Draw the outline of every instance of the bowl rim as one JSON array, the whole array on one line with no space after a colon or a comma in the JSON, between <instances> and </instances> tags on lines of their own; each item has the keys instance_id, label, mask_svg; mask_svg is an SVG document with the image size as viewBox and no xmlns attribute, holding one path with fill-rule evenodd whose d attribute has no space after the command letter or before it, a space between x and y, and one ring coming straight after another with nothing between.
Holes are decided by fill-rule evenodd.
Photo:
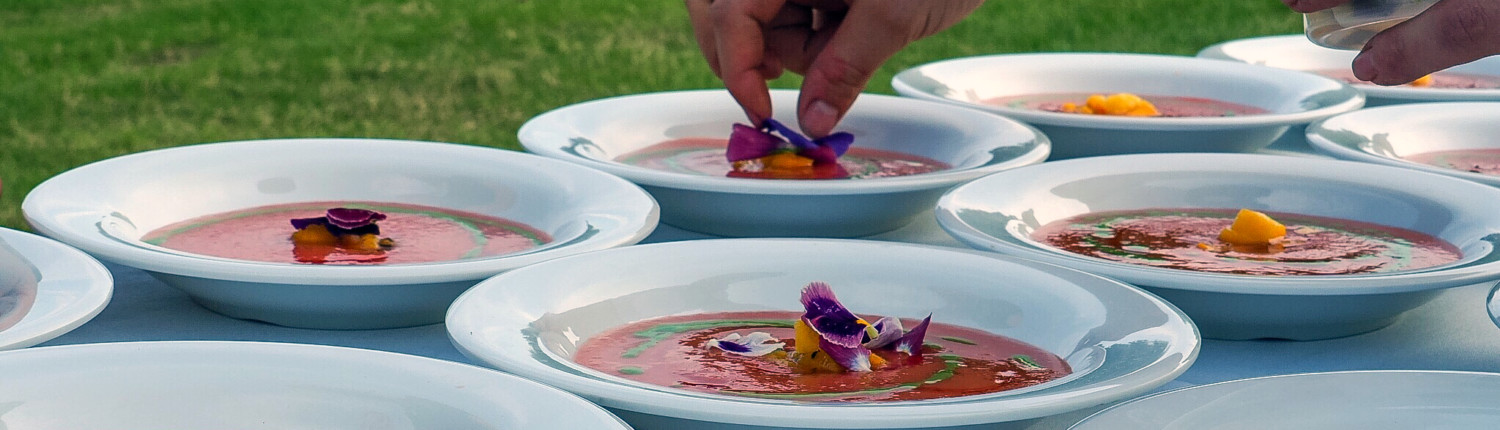
<instances>
[{"instance_id":1,"label":"bowl rim","mask_svg":"<svg viewBox=\"0 0 1500 430\"><path fill-rule=\"evenodd\" d=\"M799 426L835 428L902 428L980 424L1039 418L1137 396L1179 376L1196 360L1203 340L1197 328L1180 309L1153 294L1123 282L1051 264L961 248L866 240L836 239L736 238L654 243L561 258L498 275L475 286L455 300L446 319L450 340L463 354L477 362L579 394L606 407L682 419L765 426L766 416L796 421ZM661 249L689 252L700 247L735 246L752 247L763 246L794 250L810 244L862 247L925 253L950 253L954 256L998 261L1053 275L1079 276L1106 288L1118 288L1161 311L1165 320L1155 327L1142 330L1174 330L1173 335L1192 341L1171 343L1144 364L1125 364L1133 367L1112 378L1056 391L1061 385L1016 394L1029 397L991 397L972 401L938 402L829 404L825 403L767 403L743 401L734 397L649 390L632 385L578 375L566 364L541 362L530 352L520 359L515 353L496 352L477 344L485 331L463 318L477 297L503 287L510 278L567 267L620 254L651 252ZM719 416L705 419L709 411ZM535 346L534 339L526 339L527 343Z\"/></svg>"},{"instance_id":2,"label":"bowl rim","mask_svg":"<svg viewBox=\"0 0 1500 430\"><path fill-rule=\"evenodd\" d=\"M1099 425L1090 421L1107 419L1111 415L1121 413L1137 406L1141 403L1164 397L1177 397L1190 394L1198 390L1220 388L1231 385L1255 384L1268 382L1275 383L1292 379L1319 378L1336 378L1374 376L1397 374L1406 375L1438 375L1443 376L1500 378L1500 373L1476 371L1448 370L1386 369L1367 369L1271 375L1223 381L1168 390L1135 398L1107 407L1088 416L1070 426L1068 430L1083 430L1085 425Z\"/></svg>"},{"instance_id":3,"label":"bowl rim","mask_svg":"<svg viewBox=\"0 0 1500 430\"><path fill-rule=\"evenodd\" d=\"M1042 162L1050 155L1051 140L1030 125L998 115L961 108L946 104L878 94L862 93L846 117L858 115L862 109L890 109L891 105L913 110L934 111L976 122L987 121L1017 130L1018 136L1026 134L1036 143L1031 150L1011 159L965 169L947 169L923 174L852 180L806 180L792 179L774 180L716 177L662 171L572 154L547 143L551 129L570 123L564 119L574 110L660 99L687 97L695 98L724 97L730 104L726 90L703 89L654 92L616 96L586 101L552 109L526 121L516 133L521 145L532 153L601 170L645 186L739 194L782 195L848 195L888 193L929 189L949 186L993 172ZM796 90L771 90L771 98L797 97Z\"/></svg>"},{"instance_id":4,"label":"bowl rim","mask_svg":"<svg viewBox=\"0 0 1500 430\"><path fill-rule=\"evenodd\" d=\"M357 288L378 285L407 285L482 279L501 271L560 256L637 243L651 233L658 224L660 211L656 201L637 185L605 173L521 152L478 146L439 142L358 138L289 138L248 140L192 144L127 154L93 162L66 171L44 181L27 194L22 204L23 215L38 232L102 259L152 272L219 280L290 285L313 285ZM532 166L562 172L609 188L615 200L629 204L630 211L603 214L619 218L622 228L601 231L559 246L526 253L426 263L357 266L339 265L311 265L240 260L159 249L127 243L97 229L82 231L50 218L53 211L45 209L43 201L65 198L70 192L58 183L156 157L198 152L254 148L258 151L275 151L267 148L276 145L313 145L388 145L387 149L449 154L474 159L489 159L501 164ZM104 207L94 210L102 219L112 209Z\"/></svg>"},{"instance_id":5,"label":"bowl rim","mask_svg":"<svg viewBox=\"0 0 1500 430\"><path fill-rule=\"evenodd\" d=\"M222 367L226 360L232 363L245 364L253 358L263 358L266 362L254 361L261 366L275 365L280 368L292 361L313 361L322 367L351 366L355 368L401 370L415 373L414 377L425 375L424 386L452 393L451 397L473 401L487 398L491 392L518 390L537 396L581 414L566 421L588 420L599 426L613 421L616 425L607 428L624 430L631 428L612 413L572 393L520 377L447 360L388 351L328 345L283 342L207 340L167 340L90 343L49 346L10 351L0 356L0 362L12 361L35 362L51 357L76 361L80 355L97 360L112 357L112 365L126 367L143 364L136 360L168 355L198 363L209 363ZM456 380L461 378L467 382L460 385L450 385L447 380ZM333 386L332 380L318 386ZM120 356L129 359L123 362L116 362ZM459 408L455 409L471 411L476 408Z\"/></svg>"},{"instance_id":6,"label":"bowl rim","mask_svg":"<svg viewBox=\"0 0 1500 430\"><path fill-rule=\"evenodd\" d=\"M1009 172L998 173L954 188L940 197L936 212L939 226L961 242L973 247L1065 266L1152 288L1219 293L1300 296L1335 296L1388 294L1432 290L1468 285L1500 279L1500 257L1488 261L1475 260L1465 265L1447 265L1409 271L1357 275L1267 276L1239 275L1152 267L1112 261L1043 248L1025 240L1015 243L1007 228L1005 238L999 238L964 221L956 212L965 207L960 201L969 193L993 183L1006 183L1021 177L1048 177L1050 182L1063 183L1086 178L1106 165L1127 166L1133 173L1158 173L1166 171L1203 171L1212 169L1246 173L1305 174L1301 172L1357 172L1362 178L1377 178L1388 184L1397 183L1414 188L1441 189L1468 196L1500 193L1500 189L1443 175L1368 163L1340 160L1255 154L1175 153L1171 154L1131 154L1063 160ZM1480 240L1491 244L1488 257L1500 256L1500 234L1491 234ZM1500 195L1494 204L1500 214ZM1500 218L1494 229L1500 233Z\"/></svg>"},{"instance_id":7,"label":"bowl rim","mask_svg":"<svg viewBox=\"0 0 1500 430\"><path fill-rule=\"evenodd\" d=\"M18 323L0 332L0 350L24 348L54 339L83 325L103 311L113 295L114 281L111 272L95 259L79 250L51 239L16 230L0 228L0 241L11 246L40 276L36 293L36 303ZM37 261L39 253L59 254L61 258L53 261ZM60 299L48 300L54 296Z\"/></svg>"},{"instance_id":8,"label":"bowl rim","mask_svg":"<svg viewBox=\"0 0 1500 430\"><path fill-rule=\"evenodd\" d=\"M1413 101L1477 101L1500 100L1500 88L1484 89L1438 88L1420 88L1405 86L1353 85L1354 88L1363 92L1370 98L1397 100L1402 102ZM1322 48L1314 44L1302 33L1294 34L1261 36L1230 40L1217 43L1204 48L1197 53L1197 57L1217 59L1244 63L1255 64L1240 58L1227 54L1226 48L1245 45L1254 46L1264 45L1275 47L1289 44L1305 42L1308 46ZM1355 51L1346 51L1323 48L1336 52L1348 52L1352 59ZM1281 68L1285 70L1296 70L1312 74L1310 70ZM1500 62L1500 60L1489 60L1486 62ZM1490 75L1499 79L1500 75ZM1483 59L1475 61L1487 61Z\"/></svg>"},{"instance_id":9,"label":"bowl rim","mask_svg":"<svg viewBox=\"0 0 1500 430\"><path fill-rule=\"evenodd\" d=\"M1456 177L1492 186L1500 187L1500 177L1434 166L1397 157L1381 155L1359 148L1351 147L1335 142L1324 135L1330 122L1335 125L1344 121L1360 122L1366 116L1384 114L1390 112L1399 112L1404 118L1421 118L1440 117L1446 112L1453 110L1500 112L1500 101L1467 101L1465 102L1428 102L1401 104L1367 108L1333 116L1310 124L1306 130L1307 141L1314 149L1338 159L1373 163L1418 170L1426 172Z\"/></svg>"},{"instance_id":10,"label":"bowl rim","mask_svg":"<svg viewBox=\"0 0 1500 430\"><path fill-rule=\"evenodd\" d=\"M1028 123L1053 126L1116 130L1187 131L1221 130L1304 124L1328 116L1357 109L1365 104L1365 95L1345 83L1318 75L1244 63L1221 61L1186 56L1150 54L1101 52L1048 52L997 54L953 58L923 64L898 72L890 82L896 92L904 96L966 106L1015 118ZM1277 82L1309 82L1332 85L1347 97L1325 106L1308 110L1225 117L1182 117L1156 118L1098 115L1084 115L1024 109L959 100L925 91L915 84L916 76L934 70L1012 66L1038 68L1037 63L1057 59L1089 61L1105 71L1125 61L1161 63L1163 68L1218 73L1251 70L1263 75L1273 75Z\"/></svg>"}]
</instances>

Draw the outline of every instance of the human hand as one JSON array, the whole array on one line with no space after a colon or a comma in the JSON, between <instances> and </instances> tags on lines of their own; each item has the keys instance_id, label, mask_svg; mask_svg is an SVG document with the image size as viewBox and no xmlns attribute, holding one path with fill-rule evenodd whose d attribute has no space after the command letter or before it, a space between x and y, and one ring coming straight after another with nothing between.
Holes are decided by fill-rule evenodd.
<instances>
[{"instance_id":1,"label":"human hand","mask_svg":"<svg viewBox=\"0 0 1500 430\"><path fill-rule=\"evenodd\" d=\"M1419 15L1379 33L1367 43L1351 65L1357 78L1383 85L1405 84L1430 73L1500 53L1500 0L1441 0ZM1345 3L1350 0L1281 0L1294 11L1305 13L1326 9Z\"/></svg>"},{"instance_id":2,"label":"human hand","mask_svg":"<svg viewBox=\"0 0 1500 430\"><path fill-rule=\"evenodd\" d=\"M908 44L952 26L979 6L984 0L685 0L699 46L710 66L753 123L758 125L773 113L766 80L778 78L786 69L804 76L797 109L800 128L809 136L820 137L830 134L882 63Z\"/></svg>"}]
</instances>

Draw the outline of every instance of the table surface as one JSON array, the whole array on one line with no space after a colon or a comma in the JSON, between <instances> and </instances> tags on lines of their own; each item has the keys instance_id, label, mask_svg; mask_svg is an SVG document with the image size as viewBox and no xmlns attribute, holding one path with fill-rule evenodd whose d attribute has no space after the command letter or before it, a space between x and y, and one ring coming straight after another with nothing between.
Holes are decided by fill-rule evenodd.
<instances>
[{"instance_id":1,"label":"table surface","mask_svg":"<svg viewBox=\"0 0 1500 430\"><path fill-rule=\"evenodd\" d=\"M1322 341L1233 341L1205 340L1196 362L1181 376L1157 391L1238 379L1293 373L1353 370L1404 369L1500 372L1500 330L1489 318L1485 306L1489 284L1449 289L1432 301L1403 315L1391 326L1365 334ZM135 268L106 264L115 277L115 293L109 306L89 323L40 346L131 341L202 340L284 342L343 346L404 353L478 365L463 355L450 343L443 324L398 329L338 331L290 328L222 316L196 305L183 293L164 284ZM941 230L930 213L904 228L867 239L965 247ZM699 239L710 237L663 225L644 243ZM1063 429L1102 406L1039 421L1032 429Z\"/></svg>"}]
</instances>

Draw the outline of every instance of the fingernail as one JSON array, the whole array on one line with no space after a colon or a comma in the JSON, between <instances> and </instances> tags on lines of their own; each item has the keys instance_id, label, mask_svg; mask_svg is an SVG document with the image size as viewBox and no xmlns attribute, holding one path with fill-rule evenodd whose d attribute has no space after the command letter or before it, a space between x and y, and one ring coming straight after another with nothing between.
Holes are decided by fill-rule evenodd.
<instances>
[{"instance_id":1,"label":"fingernail","mask_svg":"<svg viewBox=\"0 0 1500 430\"><path fill-rule=\"evenodd\" d=\"M814 100L809 106L802 119L803 131L813 137L821 137L831 133L839 118L839 113L832 105L822 100Z\"/></svg>"},{"instance_id":2,"label":"fingernail","mask_svg":"<svg viewBox=\"0 0 1500 430\"><path fill-rule=\"evenodd\" d=\"M1352 66L1353 72L1356 78L1366 81L1373 81L1376 77L1376 70L1373 57L1373 53L1369 50L1365 50L1355 57Z\"/></svg>"}]
</instances>

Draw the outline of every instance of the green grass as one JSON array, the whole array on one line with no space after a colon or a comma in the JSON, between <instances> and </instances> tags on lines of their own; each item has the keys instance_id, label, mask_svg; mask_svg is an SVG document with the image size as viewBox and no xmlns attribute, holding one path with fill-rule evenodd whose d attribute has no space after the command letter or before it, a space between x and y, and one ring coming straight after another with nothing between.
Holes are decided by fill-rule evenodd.
<instances>
[{"instance_id":1,"label":"green grass","mask_svg":"<svg viewBox=\"0 0 1500 430\"><path fill-rule=\"evenodd\" d=\"M719 83L699 57L680 1L560 0L423 1L357 0L7 0L0 7L0 181L0 226L25 229L19 203L30 189L48 177L89 162L133 152L194 143L248 139L321 136L394 138L453 142L517 149L515 131L527 118L552 108L585 100L637 92L716 87ZM1233 1L1169 0L1067 0L1048 3L992 0L964 22L946 32L915 44L885 65L869 91L890 94L890 75L907 67L944 58L990 53L1046 51L1109 51L1190 54L1207 45L1226 39L1300 31L1300 17L1274 0ZM798 78L792 75L775 81L776 87L795 87Z\"/></svg>"}]
</instances>

